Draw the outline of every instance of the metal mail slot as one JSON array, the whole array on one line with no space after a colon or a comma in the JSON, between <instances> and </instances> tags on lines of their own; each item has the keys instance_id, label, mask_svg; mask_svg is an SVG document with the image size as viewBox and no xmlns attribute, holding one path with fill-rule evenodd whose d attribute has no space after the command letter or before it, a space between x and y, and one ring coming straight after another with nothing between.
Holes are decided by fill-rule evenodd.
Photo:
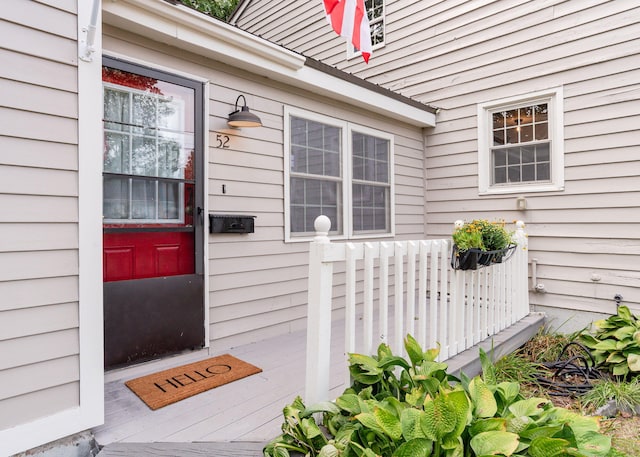
<instances>
[{"instance_id":1,"label":"metal mail slot","mask_svg":"<svg viewBox=\"0 0 640 457\"><path fill-rule=\"evenodd\" d=\"M209 214L209 233L254 233L254 218L257 216L243 215L223 215Z\"/></svg>"}]
</instances>

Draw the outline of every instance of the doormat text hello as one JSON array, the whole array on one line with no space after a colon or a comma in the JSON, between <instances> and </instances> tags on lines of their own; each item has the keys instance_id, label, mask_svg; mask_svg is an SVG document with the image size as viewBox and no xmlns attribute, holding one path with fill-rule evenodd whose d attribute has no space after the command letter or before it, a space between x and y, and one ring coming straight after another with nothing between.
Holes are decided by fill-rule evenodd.
<instances>
[{"instance_id":1,"label":"doormat text hello","mask_svg":"<svg viewBox=\"0 0 640 457\"><path fill-rule=\"evenodd\" d=\"M225 353L224 355L162 371L128 381L124 383L144 402L153 410L160 408L200 393L245 377L261 372L259 368Z\"/></svg>"}]
</instances>

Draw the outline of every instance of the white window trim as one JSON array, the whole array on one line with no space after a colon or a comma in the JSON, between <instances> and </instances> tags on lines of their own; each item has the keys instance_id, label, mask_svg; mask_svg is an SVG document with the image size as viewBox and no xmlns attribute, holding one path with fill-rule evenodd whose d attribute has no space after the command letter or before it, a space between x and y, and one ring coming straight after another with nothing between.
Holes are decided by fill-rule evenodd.
<instances>
[{"instance_id":1,"label":"white window trim","mask_svg":"<svg viewBox=\"0 0 640 457\"><path fill-rule=\"evenodd\" d=\"M392 134L313 112L285 106L284 111L284 211L285 243L308 242L313 240L314 234L300 236L292 235L290 218L290 116L298 117L341 128L342 154L342 209L343 233L336 235L329 234L329 238L333 240L385 238L395 237L395 208L394 138ZM353 230L352 209L352 148L351 139L353 131L389 140L389 170L390 206L389 211L390 231L385 233L375 232L354 234Z\"/></svg>"},{"instance_id":2,"label":"white window trim","mask_svg":"<svg viewBox=\"0 0 640 457\"><path fill-rule=\"evenodd\" d=\"M564 190L564 126L563 87L557 87L549 89L477 104L478 130L479 195L485 195L506 194L528 192L539 192L560 191ZM491 112L500 109L506 110L532 103L545 102L549 104L548 114L549 118L549 138L551 145L551 180L547 183L514 183L507 185L491 186L491 146L490 142L491 120Z\"/></svg>"}]
</instances>

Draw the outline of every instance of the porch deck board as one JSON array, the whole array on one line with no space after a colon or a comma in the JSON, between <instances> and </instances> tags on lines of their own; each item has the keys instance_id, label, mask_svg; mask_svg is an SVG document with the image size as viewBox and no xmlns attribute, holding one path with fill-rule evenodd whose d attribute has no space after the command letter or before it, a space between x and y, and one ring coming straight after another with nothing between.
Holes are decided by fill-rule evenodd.
<instances>
[{"instance_id":1,"label":"porch deck board","mask_svg":"<svg viewBox=\"0 0 640 457\"><path fill-rule=\"evenodd\" d=\"M281 336L257 343L238 347L226 352L264 369L261 373L227 384L156 410L152 411L132 392L124 385L125 380L217 355L204 350L107 373L105 389L105 424L93 430L97 442L102 446L120 443L106 448L115 455L131 443L157 443L157 447L151 446L136 448L140 453L127 455L153 456L158 455L196 455L220 442L265 443L280 434L283 406L304 393L306 333L303 331ZM494 349L497 356L510 352L531 337L544 322L544 316L534 313L479 345L488 351ZM344 342L343 321L335 321L332 330L331 361L330 393L334 399L344 390L345 366L343 355ZM477 345L447 361L452 372L462 369L468 374L474 375L479 369ZM189 443L205 443L211 446L189 447ZM194 454L173 453L179 448Z\"/></svg>"},{"instance_id":2,"label":"porch deck board","mask_svg":"<svg viewBox=\"0 0 640 457\"><path fill-rule=\"evenodd\" d=\"M261 368L262 372L207 391L152 412L133 392L125 386L124 381L144 375L217 355L204 350L107 373L105 388L105 424L93 430L98 444L105 445L116 442L139 443L170 442L183 443L209 441L249 441L265 443L279 434L282 421L282 407L304 392L306 331L281 336L257 343L237 347L226 352ZM338 368L343 354L341 338L337 321L331 350L333 363L331 389L339 394L343 389L344 376Z\"/></svg>"}]
</instances>

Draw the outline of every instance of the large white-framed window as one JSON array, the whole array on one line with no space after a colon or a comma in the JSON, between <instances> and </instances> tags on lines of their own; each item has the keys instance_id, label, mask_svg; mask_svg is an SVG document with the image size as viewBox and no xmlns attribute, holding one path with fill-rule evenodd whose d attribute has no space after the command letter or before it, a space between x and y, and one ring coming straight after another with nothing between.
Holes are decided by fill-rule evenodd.
<instances>
[{"instance_id":1,"label":"large white-framed window","mask_svg":"<svg viewBox=\"0 0 640 457\"><path fill-rule=\"evenodd\" d=\"M365 0L364 4L366 9L369 22L370 33L372 46L372 50L375 50L384 47L386 35L385 24L385 0ZM361 52L354 48L354 46L349 42L347 42L347 58L350 59L361 56Z\"/></svg>"},{"instance_id":2,"label":"large white-framed window","mask_svg":"<svg viewBox=\"0 0 640 457\"><path fill-rule=\"evenodd\" d=\"M308 241L314 234L314 220L320 215L327 215L331 221L331 237L344 239L351 238L388 237L394 234L393 152L394 146L393 135L381 131L307 111L285 107L285 241Z\"/></svg>"},{"instance_id":3,"label":"large white-framed window","mask_svg":"<svg viewBox=\"0 0 640 457\"><path fill-rule=\"evenodd\" d=\"M480 194L496 194L530 192L558 191L564 189L564 147L563 124L563 92L561 86L547 90L478 104L478 136L479 190Z\"/></svg>"}]
</instances>

